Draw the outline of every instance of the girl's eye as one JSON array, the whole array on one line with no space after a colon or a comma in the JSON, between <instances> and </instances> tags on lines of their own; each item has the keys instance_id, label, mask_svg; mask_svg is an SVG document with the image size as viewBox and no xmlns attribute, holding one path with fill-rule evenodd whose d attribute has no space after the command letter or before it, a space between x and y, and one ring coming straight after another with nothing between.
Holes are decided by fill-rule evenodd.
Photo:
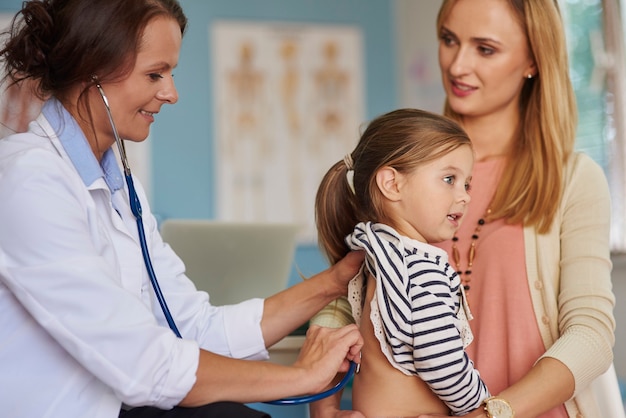
<instances>
[{"instance_id":1,"label":"girl's eye","mask_svg":"<svg viewBox=\"0 0 626 418\"><path fill-rule=\"evenodd\" d=\"M447 183L448 184L453 185L455 182L455 176L447 176L443 178L443 181Z\"/></svg>"},{"instance_id":2,"label":"girl's eye","mask_svg":"<svg viewBox=\"0 0 626 418\"><path fill-rule=\"evenodd\" d=\"M465 189L467 193L468 192L471 191L472 187L470 183L466 183L465 185Z\"/></svg>"},{"instance_id":3,"label":"girl's eye","mask_svg":"<svg viewBox=\"0 0 626 418\"><path fill-rule=\"evenodd\" d=\"M161 74L157 73L150 73L149 76L153 81L156 81L163 78L163 76Z\"/></svg>"}]
</instances>

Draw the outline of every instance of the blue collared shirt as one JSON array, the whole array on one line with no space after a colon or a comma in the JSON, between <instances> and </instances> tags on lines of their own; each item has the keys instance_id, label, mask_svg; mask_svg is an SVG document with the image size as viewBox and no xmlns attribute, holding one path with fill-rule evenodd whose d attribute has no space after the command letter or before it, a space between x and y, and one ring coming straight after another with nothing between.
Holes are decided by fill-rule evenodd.
<instances>
[{"instance_id":1,"label":"blue collared shirt","mask_svg":"<svg viewBox=\"0 0 626 418\"><path fill-rule=\"evenodd\" d=\"M42 112L56 133L63 147L87 187L100 178L104 178L112 194L116 191L122 189L124 185L123 175L116 160L116 156L111 147L104 152L101 163L97 160L87 139L76 121L58 100L52 98L43 105Z\"/></svg>"}]
</instances>

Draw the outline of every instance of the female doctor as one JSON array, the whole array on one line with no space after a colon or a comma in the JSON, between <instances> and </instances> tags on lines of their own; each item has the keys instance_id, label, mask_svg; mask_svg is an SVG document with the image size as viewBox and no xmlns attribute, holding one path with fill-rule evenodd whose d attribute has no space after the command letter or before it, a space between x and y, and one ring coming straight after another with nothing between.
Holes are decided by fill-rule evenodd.
<instances>
[{"instance_id":1,"label":"female doctor","mask_svg":"<svg viewBox=\"0 0 626 418\"><path fill-rule=\"evenodd\" d=\"M354 253L332 268L265 300L253 299L234 306L212 307L206 293L198 291L184 273L184 264L162 240L140 184L134 183L144 216L136 217L132 184L118 166L112 148L119 137L136 142L144 141L161 106L178 101L173 77L187 20L176 0L30 0L18 12L0 52L8 82L30 81L45 101L40 115L30 124L27 132L0 139L0 391L3 417L166 417L263 416L241 404L321 391L338 371L347 371L348 360L357 359L363 341L354 326L333 331L312 326L297 361L290 367L259 361L269 358L266 349L303 323L326 304L346 293L347 283L363 261L360 254ZM150 264L143 261L140 229L145 229L145 245L161 288L154 290L149 277Z\"/></svg>"}]
</instances>

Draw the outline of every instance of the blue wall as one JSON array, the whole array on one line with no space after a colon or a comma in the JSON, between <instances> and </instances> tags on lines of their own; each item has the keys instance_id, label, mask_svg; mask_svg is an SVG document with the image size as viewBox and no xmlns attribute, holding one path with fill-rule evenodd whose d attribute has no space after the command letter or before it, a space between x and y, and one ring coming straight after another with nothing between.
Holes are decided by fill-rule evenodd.
<instances>
[{"instance_id":1,"label":"blue wall","mask_svg":"<svg viewBox=\"0 0 626 418\"><path fill-rule=\"evenodd\" d=\"M219 19L240 19L318 23L335 23L356 25L363 30L364 44L366 115L367 119L392 109L397 104L395 86L395 62L393 12L390 0L251 0L205 1L183 0L182 4L190 21L189 28L184 40L179 65L175 73L180 98L177 106L166 106L158 118L153 131L152 139L154 171L153 188L153 210L163 219L171 217L188 218L213 218L215 214L215 200L213 134L212 70L208 34L211 23ZM295 262L290 279L290 285L300 280L299 272L307 276L323 270L327 264L315 246L299 246L296 252Z\"/></svg>"},{"instance_id":2,"label":"blue wall","mask_svg":"<svg viewBox=\"0 0 626 418\"><path fill-rule=\"evenodd\" d=\"M212 1L183 0L182 3L190 19L189 30L184 40L176 80L180 98L179 104L161 113L153 132L154 163L157 168L154 178L154 210L165 218L174 217L211 218L215 216L213 173L213 108L211 82L212 76L211 59L209 52L208 27L217 19L246 19L278 21L353 24L363 29L365 50L366 97L368 101L366 108L368 118L388 110L396 104L394 86L394 62L392 12L389 0L274 0L270 1L246 0ZM180 163L186 168L179 173L175 169Z\"/></svg>"}]
</instances>

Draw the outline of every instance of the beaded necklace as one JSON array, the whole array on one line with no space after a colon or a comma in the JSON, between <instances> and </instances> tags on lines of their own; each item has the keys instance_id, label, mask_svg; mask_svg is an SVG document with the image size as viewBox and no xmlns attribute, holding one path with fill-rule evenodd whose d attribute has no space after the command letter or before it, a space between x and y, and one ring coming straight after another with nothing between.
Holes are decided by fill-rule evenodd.
<instances>
[{"instance_id":1,"label":"beaded necklace","mask_svg":"<svg viewBox=\"0 0 626 418\"><path fill-rule=\"evenodd\" d=\"M460 276L462 286L463 286L466 296L469 294L471 281L472 268L476 253L476 246L480 231L486 222L485 220L491 212L491 209L487 209L486 214L478 220L477 225L471 237L471 241L467 258L467 267L464 272L461 268L461 259L457 244L459 240L458 236L455 234L452 239L452 253L458 275Z\"/></svg>"}]
</instances>

